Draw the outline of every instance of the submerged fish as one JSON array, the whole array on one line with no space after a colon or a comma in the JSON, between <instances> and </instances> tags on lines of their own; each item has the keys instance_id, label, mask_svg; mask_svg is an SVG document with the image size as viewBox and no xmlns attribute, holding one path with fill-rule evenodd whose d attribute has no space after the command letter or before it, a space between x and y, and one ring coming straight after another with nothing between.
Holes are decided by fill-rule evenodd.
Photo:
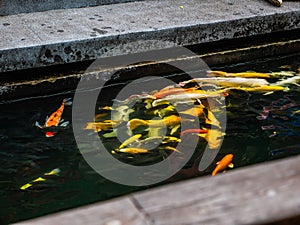
<instances>
[{"instance_id":1,"label":"submerged fish","mask_svg":"<svg viewBox=\"0 0 300 225\"><path fill-rule=\"evenodd\" d=\"M125 148L119 149L116 151L120 152L132 154L144 154L149 152L149 150L147 149L132 147L128 147L130 148Z\"/></svg>"},{"instance_id":2,"label":"submerged fish","mask_svg":"<svg viewBox=\"0 0 300 225\"><path fill-rule=\"evenodd\" d=\"M100 132L101 130L105 130L112 129L114 125L115 126L119 124L120 123L115 121L109 120L105 120L101 122L91 122L87 123L86 127L83 129L88 130L90 129L95 131L96 132Z\"/></svg>"},{"instance_id":3,"label":"submerged fish","mask_svg":"<svg viewBox=\"0 0 300 225\"><path fill-rule=\"evenodd\" d=\"M47 180L43 177L39 177L30 182L25 184L19 188L21 189L19 190L25 190L30 187L34 185L34 183L39 182L43 182ZM45 173L44 172L44 176L49 176L58 175L60 173L60 169L58 168L55 169L49 172Z\"/></svg>"},{"instance_id":4,"label":"submerged fish","mask_svg":"<svg viewBox=\"0 0 300 225\"><path fill-rule=\"evenodd\" d=\"M265 73L251 72L250 71L248 72L230 73L229 73L222 71L209 71L206 73L210 76L219 77L232 77L249 78L270 78L270 75Z\"/></svg>"},{"instance_id":5,"label":"submerged fish","mask_svg":"<svg viewBox=\"0 0 300 225\"><path fill-rule=\"evenodd\" d=\"M190 133L194 133L199 134L208 133L208 130L204 129L188 129L183 131L182 130L181 135L184 135Z\"/></svg>"},{"instance_id":6,"label":"submerged fish","mask_svg":"<svg viewBox=\"0 0 300 225\"><path fill-rule=\"evenodd\" d=\"M266 92L283 91L288 90L288 89L284 87L277 85L279 86L272 85L268 85L268 86L252 87L241 87L235 88L233 89L240 90L250 92Z\"/></svg>"},{"instance_id":7,"label":"submerged fish","mask_svg":"<svg viewBox=\"0 0 300 225\"><path fill-rule=\"evenodd\" d=\"M63 123L63 119L61 118L66 104L71 104L70 99L64 99L60 107L48 117L47 116L46 121L44 125L42 126L36 121L35 125L40 128L42 129L52 127L56 127L59 125L63 127L66 127L69 123L68 121ZM45 134L46 137L53 137L55 134L55 132L51 131L47 131Z\"/></svg>"},{"instance_id":8,"label":"submerged fish","mask_svg":"<svg viewBox=\"0 0 300 225\"><path fill-rule=\"evenodd\" d=\"M212 176L214 176L219 172L223 171L224 170L228 167L233 168L234 165L233 165L232 161L234 156L232 155L234 154L228 154L222 158L217 164L217 165L213 171L212 174Z\"/></svg>"},{"instance_id":9,"label":"submerged fish","mask_svg":"<svg viewBox=\"0 0 300 225\"><path fill-rule=\"evenodd\" d=\"M137 134L135 135L130 137L122 143L119 147L119 149L121 149L136 141L141 137L143 136L141 134Z\"/></svg>"},{"instance_id":10,"label":"submerged fish","mask_svg":"<svg viewBox=\"0 0 300 225\"><path fill-rule=\"evenodd\" d=\"M193 100L203 99L220 97L227 96L227 90L206 91L203 90L195 90L191 92L180 93L180 94L169 95L163 98L154 100L152 104L154 106L160 105L163 102L165 104L170 101L173 105L173 102L193 102Z\"/></svg>"},{"instance_id":11,"label":"submerged fish","mask_svg":"<svg viewBox=\"0 0 300 225\"><path fill-rule=\"evenodd\" d=\"M127 124L127 127L131 130L132 130L140 126L158 127L162 127L166 126L171 127L180 124L181 120L180 116L172 115L159 120L150 120L134 119L130 120Z\"/></svg>"},{"instance_id":12,"label":"submerged fish","mask_svg":"<svg viewBox=\"0 0 300 225\"><path fill-rule=\"evenodd\" d=\"M222 87L257 87L269 85L269 83L267 80L260 78L248 78L230 77L219 77L215 78L196 78L186 81L180 83L181 86L185 86L187 84L197 82L195 83L201 84L206 83L215 84Z\"/></svg>"}]
</instances>

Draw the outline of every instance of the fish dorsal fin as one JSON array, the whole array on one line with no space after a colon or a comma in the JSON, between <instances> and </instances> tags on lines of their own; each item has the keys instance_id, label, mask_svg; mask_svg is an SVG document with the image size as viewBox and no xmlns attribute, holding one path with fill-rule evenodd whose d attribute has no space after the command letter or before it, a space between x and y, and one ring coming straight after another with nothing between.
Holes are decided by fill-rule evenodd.
<instances>
[{"instance_id":1,"label":"fish dorsal fin","mask_svg":"<svg viewBox=\"0 0 300 225\"><path fill-rule=\"evenodd\" d=\"M229 168L233 168L234 166L233 162L232 164L231 162L228 166Z\"/></svg>"},{"instance_id":2,"label":"fish dorsal fin","mask_svg":"<svg viewBox=\"0 0 300 225\"><path fill-rule=\"evenodd\" d=\"M220 161L219 161L215 164L219 165L220 163Z\"/></svg>"}]
</instances>

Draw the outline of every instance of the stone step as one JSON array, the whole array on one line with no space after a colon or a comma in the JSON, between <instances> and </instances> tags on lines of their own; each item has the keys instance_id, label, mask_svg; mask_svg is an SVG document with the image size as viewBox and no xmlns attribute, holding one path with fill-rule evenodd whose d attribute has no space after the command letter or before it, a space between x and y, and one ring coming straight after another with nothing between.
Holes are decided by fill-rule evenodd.
<instances>
[{"instance_id":1,"label":"stone step","mask_svg":"<svg viewBox=\"0 0 300 225\"><path fill-rule=\"evenodd\" d=\"M0 16L16 14L25 13L38 12L52 10L73 8L90 7L102 5L106 5L119 3L123 3L135 1L144 1L142 0L71 0L73 1L67 0L37 0L0 0Z\"/></svg>"},{"instance_id":2,"label":"stone step","mask_svg":"<svg viewBox=\"0 0 300 225\"><path fill-rule=\"evenodd\" d=\"M76 62L106 57L122 55L166 48L178 45L183 46L264 34L280 31L300 29L300 2L285 2L282 7L274 7L265 1L233 0L220 0L216 2L209 0L184 0L180 1L166 0L158 1L142 1L99 6L86 8L67 9L6 16L0 18L0 72L10 71Z\"/></svg>"}]
</instances>

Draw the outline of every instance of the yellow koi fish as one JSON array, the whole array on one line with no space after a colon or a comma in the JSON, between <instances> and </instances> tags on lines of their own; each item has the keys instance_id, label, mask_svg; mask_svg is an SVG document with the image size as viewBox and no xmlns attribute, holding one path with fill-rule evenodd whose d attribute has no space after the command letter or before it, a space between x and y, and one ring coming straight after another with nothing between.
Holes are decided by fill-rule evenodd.
<instances>
[{"instance_id":1,"label":"yellow koi fish","mask_svg":"<svg viewBox=\"0 0 300 225\"><path fill-rule=\"evenodd\" d=\"M286 88L281 86L269 85L271 86L266 86L245 88L241 87L240 88L236 88L234 89L241 90L249 92L267 92L282 91L286 90Z\"/></svg>"},{"instance_id":2,"label":"yellow koi fish","mask_svg":"<svg viewBox=\"0 0 300 225\"><path fill-rule=\"evenodd\" d=\"M121 149L136 141L141 137L143 136L141 134L137 134L135 135L131 137L130 137L121 144L118 149Z\"/></svg>"},{"instance_id":3,"label":"yellow koi fish","mask_svg":"<svg viewBox=\"0 0 300 225\"><path fill-rule=\"evenodd\" d=\"M99 131L104 130L111 129L119 123L111 120L105 120L101 122L91 122L87 123L86 127L83 129L88 130L90 129L95 131L96 132L101 132Z\"/></svg>"},{"instance_id":4,"label":"yellow koi fish","mask_svg":"<svg viewBox=\"0 0 300 225\"><path fill-rule=\"evenodd\" d=\"M265 73L251 72L247 72L233 73L229 73L221 71L209 71L207 72L208 76L219 77L232 77L249 78L270 78L270 75Z\"/></svg>"},{"instance_id":5,"label":"yellow koi fish","mask_svg":"<svg viewBox=\"0 0 300 225\"><path fill-rule=\"evenodd\" d=\"M158 127L162 127L166 126L170 127L175 126L180 124L181 120L180 116L172 115L159 120L150 120L134 119L130 120L127 124L127 126L130 130L134 130L136 128L140 126Z\"/></svg>"},{"instance_id":6,"label":"yellow koi fish","mask_svg":"<svg viewBox=\"0 0 300 225\"><path fill-rule=\"evenodd\" d=\"M224 170L228 167L233 168L234 165L233 165L232 161L234 156L232 155L234 154L228 154L222 158L217 164L217 165L213 171L212 174L212 176L214 176L219 172Z\"/></svg>"},{"instance_id":7,"label":"yellow koi fish","mask_svg":"<svg viewBox=\"0 0 300 225\"><path fill-rule=\"evenodd\" d=\"M119 149L116 151L120 152L132 154L144 154L149 152L149 150L141 148L132 147L130 148L125 148Z\"/></svg>"}]
</instances>

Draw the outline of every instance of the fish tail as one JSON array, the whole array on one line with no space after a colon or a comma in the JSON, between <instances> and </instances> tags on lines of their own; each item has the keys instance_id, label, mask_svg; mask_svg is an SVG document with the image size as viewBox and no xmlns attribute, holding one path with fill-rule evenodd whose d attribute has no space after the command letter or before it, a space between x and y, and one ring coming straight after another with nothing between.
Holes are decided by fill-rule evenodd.
<instances>
[{"instance_id":1,"label":"fish tail","mask_svg":"<svg viewBox=\"0 0 300 225\"><path fill-rule=\"evenodd\" d=\"M72 106L72 100L71 102L72 98L66 98L64 99L63 100L64 105L70 106L71 104Z\"/></svg>"},{"instance_id":2,"label":"fish tail","mask_svg":"<svg viewBox=\"0 0 300 225\"><path fill-rule=\"evenodd\" d=\"M44 174L45 175L57 175L62 171L58 168L57 168L53 169L53 170L49 172Z\"/></svg>"},{"instance_id":3,"label":"fish tail","mask_svg":"<svg viewBox=\"0 0 300 225\"><path fill-rule=\"evenodd\" d=\"M36 121L34 125L39 128L42 129L44 127L40 125L38 121Z\"/></svg>"}]
</instances>

